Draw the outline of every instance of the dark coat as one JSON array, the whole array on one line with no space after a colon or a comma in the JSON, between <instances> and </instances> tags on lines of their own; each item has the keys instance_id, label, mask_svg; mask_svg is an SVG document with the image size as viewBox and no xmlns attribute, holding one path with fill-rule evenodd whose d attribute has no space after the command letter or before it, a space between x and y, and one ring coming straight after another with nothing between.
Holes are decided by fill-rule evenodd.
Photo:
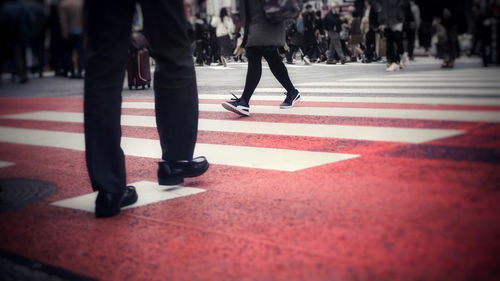
<instances>
[{"instance_id":1,"label":"dark coat","mask_svg":"<svg viewBox=\"0 0 500 281\"><path fill-rule=\"evenodd\" d=\"M323 21L323 25L326 30L331 31L340 32L342 29L342 22L340 18L340 15L332 10L330 10L324 18Z\"/></svg>"},{"instance_id":2,"label":"dark coat","mask_svg":"<svg viewBox=\"0 0 500 281\"><path fill-rule=\"evenodd\" d=\"M245 37L244 41L245 43L244 47L285 46L285 25L283 21L275 24L270 23L265 17L260 1L250 0L240 0L240 13L242 18L243 26L245 26Z\"/></svg>"},{"instance_id":3,"label":"dark coat","mask_svg":"<svg viewBox=\"0 0 500 281\"><path fill-rule=\"evenodd\" d=\"M304 44L307 45L316 44L317 42L315 33L316 31L316 22L315 13L313 12L307 12L303 13L304 34Z\"/></svg>"},{"instance_id":4,"label":"dark coat","mask_svg":"<svg viewBox=\"0 0 500 281\"><path fill-rule=\"evenodd\" d=\"M405 3L409 1L405 0L382 0L378 2L380 2L381 8L378 19L380 24L389 27L395 24L402 23L405 21L404 8Z\"/></svg>"}]
</instances>

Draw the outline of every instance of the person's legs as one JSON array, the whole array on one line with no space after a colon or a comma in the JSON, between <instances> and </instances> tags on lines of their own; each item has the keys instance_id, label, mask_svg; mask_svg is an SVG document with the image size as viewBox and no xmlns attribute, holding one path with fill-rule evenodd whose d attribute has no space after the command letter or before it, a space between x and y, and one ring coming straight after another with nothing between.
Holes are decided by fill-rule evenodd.
<instances>
[{"instance_id":1,"label":"person's legs","mask_svg":"<svg viewBox=\"0 0 500 281\"><path fill-rule=\"evenodd\" d=\"M332 38L331 36L332 45L334 49L338 56L339 56L340 60L344 61L345 60L345 56L344 52L342 48L342 42L341 44L340 36L338 32L332 32Z\"/></svg>"},{"instance_id":2,"label":"person's legs","mask_svg":"<svg viewBox=\"0 0 500 281\"><path fill-rule=\"evenodd\" d=\"M448 56L449 56L448 63L451 68L454 64L454 62L458 54L458 38L457 25L452 25L454 26L450 26L446 27L447 37L448 38L447 42Z\"/></svg>"},{"instance_id":3,"label":"person's legs","mask_svg":"<svg viewBox=\"0 0 500 281\"><path fill-rule=\"evenodd\" d=\"M144 15L144 21L145 33L150 42L151 48L151 54L157 63L154 75L155 106L157 126L162 150L162 159L169 162L192 159L196 141L198 128L198 96L194 63L191 55L190 42L187 32L187 24L184 12L183 0L163 0L159 1L149 0L140 1Z\"/></svg>"},{"instance_id":4,"label":"person's legs","mask_svg":"<svg viewBox=\"0 0 500 281\"><path fill-rule=\"evenodd\" d=\"M86 156L88 170L93 189L116 194L122 193L126 185L124 154L120 146L121 134L120 120L123 82L125 71L127 51L129 45L134 4L134 0L110 0L106 1L88 0L85 8L87 21L88 47L88 54L87 73L84 86L84 117Z\"/></svg>"},{"instance_id":5,"label":"person's legs","mask_svg":"<svg viewBox=\"0 0 500 281\"><path fill-rule=\"evenodd\" d=\"M386 28L385 30L386 44L387 55L386 55L388 63L397 63L399 60L395 54L394 43L394 33L390 28Z\"/></svg>"},{"instance_id":6,"label":"person's legs","mask_svg":"<svg viewBox=\"0 0 500 281\"><path fill-rule=\"evenodd\" d=\"M247 103L249 102L260 80L262 73L262 63L261 61L263 56L261 51L253 47L246 48L246 53L248 61L248 67L245 85L243 93L241 99Z\"/></svg>"},{"instance_id":7,"label":"person's legs","mask_svg":"<svg viewBox=\"0 0 500 281\"><path fill-rule=\"evenodd\" d=\"M77 36L76 41L76 46L78 58L77 60L78 66L78 71L77 76L80 77L81 77L82 74L85 67L85 53L83 43L84 45L83 38L83 34L78 34L80 35L75 35Z\"/></svg>"},{"instance_id":8,"label":"person's legs","mask_svg":"<svg viewBox=\"0 0 500 281\"><path fill-rule=\"evenodd\" d=\"M416 37L416 32L415 28L410 28L412 27L408 28L406 35L407 35L408 45L407 44L408 55L412 60L414 56L415 41Z\"/></svg>"},{"instance_id":9,"label":"person's legs","mask_svg":"<svg viewBox=\"0 0 500 281\"><path fill-rule=\"evenodd\" d=\"M296 102L300 100L301 97L297 89L296 90L291 81L286 68L284 65L278 52L275 48L271 48L268 50L264 50L262 53L264 57L268 63L271 71L276 78L280 83L287 91L285 100L279 107L283 109L292 108Z\"/></svg>"},{"instance_id":10,"label":"person's legs","mask_svg":"<svg viewBox=\"0 0 500 281\"><path fill-rule=\"evenodd\" d=\"M289 92L293 92L295 89L290 79L288 72L279 55L277 50L270 50L268 51L264 51L263 54L264 57L268 63L271 71L276 78L285 89Z\"/></svg>"},{"instance_id":11,"label":"person's legs","mask_svg":"<svg viewBox=\"0 0 500 281\"><path fill-rule=\"evenodd\" d=\"M405 54L404 53L403 36L403 35L401 31L393 31L393 36L394 42L396 45L397 49L394 54L395 54L395 58L397 59L397 62L399 62L401 55Z\"/></svg>"}]
</instances>

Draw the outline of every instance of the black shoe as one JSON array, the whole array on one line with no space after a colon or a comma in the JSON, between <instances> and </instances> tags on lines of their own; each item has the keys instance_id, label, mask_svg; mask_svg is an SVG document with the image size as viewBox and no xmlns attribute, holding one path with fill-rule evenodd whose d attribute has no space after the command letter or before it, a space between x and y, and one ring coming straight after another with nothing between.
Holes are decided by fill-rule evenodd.
<instances>
[{"instance_id":1,"label":"black shoe","mask_svg":"<svg viewBox=\"0 0 500 281\"><path fill-rule=\"evenodd\" d=\"M334 60L328 60L327 59L326 64L335 64L338 63Z\"/></svg>"},{"instance_id":2,"label":"black shoe","mask_svg":"<svg viewBox=\"0 0 500 281\"><path fill-rule=\"evenodd\" d=\"M248 102L243 101L242 99L238 98L233 94L234 98L230 101L223 102L222 105L225 109L240 115L243 116L249 116L249 107Z\"/></svg>"},{"instance_id":3,"label":"black shoe","mask_svg":"<svg viewBox=\"0 0 500 281\"><path fill-rule=\"evenodd\" d=\"M158 180L160 185L175 185L183 183L184 178L198 177L205 173L209 169L209 164L207 160L204 156L200 156L189 161L188 160L176 161L165 161L159 162L158 175Z\"/></svg>"},{"instance_id":4,"label":"black shoe","mask_svg":"<svg viewBox=\"0 0 500 281\"><path fill-rule=\"evenodd\" d=\"M132 186L126 186L124 190L123 194L115 194L102 191L99 191L96 201L95 216L99 218L110 217L117 215L122 207L134 204L138 200L138 196L134 187Z\"/></svg>"},{"instance_id":5,"label":"black shoe","mask_svg":"<svg viewBox=\"0 0 500 281\"><path fill-rule=\"evenodd\" d=\"M296 102L298 102L301 98L300 93L297 91L299 90L295 90L289 93L285 93L287 96L284 101L280 106L281 109L285 109L292 108Z\"/></svg>"}]
</instances>

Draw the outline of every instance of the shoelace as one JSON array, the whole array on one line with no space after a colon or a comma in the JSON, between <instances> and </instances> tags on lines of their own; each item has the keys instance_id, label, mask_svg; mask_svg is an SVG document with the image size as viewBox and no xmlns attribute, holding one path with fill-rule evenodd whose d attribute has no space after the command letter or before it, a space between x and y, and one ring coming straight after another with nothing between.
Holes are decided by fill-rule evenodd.
<instances>
[{"instance_id":1,"label":"shoelace","mask_svg":"<svg viewBox=\"0 0 500 281\"><path fill-rule=\"evenodd\" d=\"M240 99L241 98L239 98L233 93L231 93L234 98L232 98L230 99L238 102Z\"/></svg>"}]
</instances>

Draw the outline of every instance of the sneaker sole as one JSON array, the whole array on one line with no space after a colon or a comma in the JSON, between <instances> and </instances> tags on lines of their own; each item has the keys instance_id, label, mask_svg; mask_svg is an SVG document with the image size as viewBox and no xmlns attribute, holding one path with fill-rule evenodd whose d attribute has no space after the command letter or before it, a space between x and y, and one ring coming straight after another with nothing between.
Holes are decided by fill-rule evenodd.
<instances>
[{"instance_id":1,"label":"sneaker sole","mask_svg":"<svg viewBox=\"0 0 500 281\"><path fill-rule=\"evenodd\" d=\"M280 109L288 109L293 108L296 103L301 100L301 98L300 93L294 101L292 101L292 105L290 106L286 106L280 105Z\"/></svg>"},{"instance_id":2,"label":"sneaker sole","mask_svg":"<svg viewBox=\"0 0 500 281\"><path fill-rule=\"evenodd\" d=\"M249 112L242 110L239 109L226 102L223 102L222 104L223 108L225 108L227 110L240 115L243 116L248 116L250 115Z\"/></svg>"}]
</instances>

